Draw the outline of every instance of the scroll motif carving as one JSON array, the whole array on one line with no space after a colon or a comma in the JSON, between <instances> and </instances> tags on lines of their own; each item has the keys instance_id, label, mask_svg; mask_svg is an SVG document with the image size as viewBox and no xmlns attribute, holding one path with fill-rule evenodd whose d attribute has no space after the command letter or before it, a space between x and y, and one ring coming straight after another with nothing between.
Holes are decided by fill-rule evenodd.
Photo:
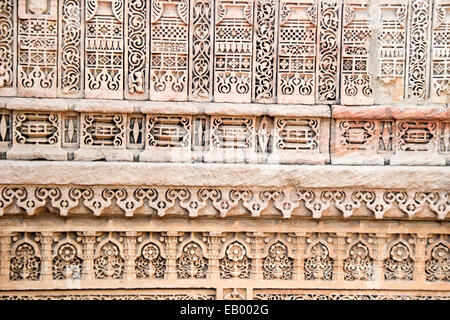
<instances>
[{"instance_id":1,"label":"scroll motif carving","mask_svg":"<svg viewBox=\"0 0 450 320\"><path fill-rule=\"evenodd\" d=\"M268 256L263 260L263 265L264 279L270 280L275 279L289 280L293 278L293 259L288 256L288 250L286 246L280 242L277 242L270 247Z\"/></svg>"},{"instance_id":2,"label":"scroll motif carving","mask_svg":"<svg viewBox=\"0 0 450 320\"><path fill-rule=\"evenodd\" d=\"M37 255L34 248L31 244L25 242L17 247L14 253L14 255L10 262L10 280L16 281L21 280L31 280L35 281L39 280L41 271L41 259Z\"/></svg>"},{"instance_id":3,"label":"scroll motif carving","mask_svg":"<svg viewBox=\"0 0 450 320\"><path fill-rule=\"evenodd\" d=\"M214 100L220 102L251 102L252 82L252 76L253 28L253 8L254 0L241 0L237 1L225 0L219 0L216 5L215 52L215 62L214 69L215 79Z\"/></svg>"},{"instance_id":4,"label":"scroll motif carving","mask_svg":"<svg viewBox=\"0 0 450 320\"><path fill-rule=\"evenodd\" d=\"M425 267L427 281L433 282L436 281L450 281L450 253L449 248L445 245L440 243L433 247L431 251L431 255L430 259L426 261L426 269Z\"/></svg>"},{"instance_id":5,"label":"scroll motif carving","mask_svg":"<svg viewBox=\"0 0 450 320\"><path fill-rule=\"evenodd\" d=\"M206 278L208 267L207 260L203 256L203 251L200 245L192 241L185 245L182 251L181 257L177 260L177 264L178 278L184 279L193 278L199 279Z\"/></svg>"},{"instance_id":6,"label":"scroll motif carving","mask_svg":"<svg viewBox=\"0 0 450 320\"><path fill-rule=\"evenodd\" d=\"M315 2L286 0L280 0L280 12L278 58L278 103L296 103L313 104L315 95L315 66L316 44L317 8Z\"/></svg>"},{"instance_id":7,"label":"scroll motif carving","mask_svg":"<svg viewBox=\"0 0 450 320\"><path fill-rule=\"evenodd\" d=\"M305 259L305 280L332 280L333 278L334 261L329 255L329 251L327 247L320 242L311 247L311 256Z\"/></svg>"},{"instance_id":8,"label":"scroll motif carving","mask_svg":"<svg viewBox=\"0 0 450 320\"><path fill-rule=\"evenodd\" d=\"M26 96L51 97L55 97L57 92L57 38L58 33L57 24L57 0L44 1L32 0L19 0L18 41L18 82L19 94Z\"/></svg>"},{"instance_id":9,"label":"scroll motif carving","mask_svg":"<svg viewBox=\"0 0 450 320\"><path fill-rule=\"evenodd\" d=\"M126 81L125 96L134 99L147 99L148 87L149 87L148 80L149 74L148 70L149 66L149 27L148 23L149 17L149 8L147 0L127 0L125 9L126 15L125 29L126 41L126 60L124 61L127 71L125 81Z\"/></svg>"},{"instance_id":10,"label":"scroll motif carving","mask_svg":"<svg viewBox=\"0 0 450 320\"><path fill-rule=\"evenodd\" d=\"M213 68L212 61L214 46L214 40L213 36L214 32L214 5L215 1L211 0L191 0L191 23L190 27L191 39L190 53L191 57L191 62L190 99L196 101L211 101L213 97Z\"/></svg>"},{"instance_id":11,"label":"scroll motif carving","mask_svg":"<svg viewBox=\"0 0 450 320\"><path fill-rule=\"evenodd\" d=\"M251 267L249 258L247 256L247 250L242 244L236 241L229 245L226 249L224 258L220 260L220 272L221 278L228 279L249 279Z\"/></svg>"},{"instance_id":12,"label":"scroll motif carving","mask_svg":"<svg viewBox=\"0 0 450 320\"><path fill-rule=\"evenodd\" d=\"M142 249L141 254L136 260L136 275L138 279L148 278L153 279L153 278L160 279L164 278L166 273L166 261L161 255L160 249L155 243L150 243L145 245Z\"/></svg>"},{"instance_id":13,"label":"scroll motif carving","mask_svg":"<svg viewBox=\"0 0 450 320\"><path fill-rule=\"evenodd\" d=\"M414 263L410 256L410 250L406 245L400 242L391 247L389 254L389 258L384 261L385 273L385 280L413 280L413 273Z\"/></svg>"},{"instance_id":14,"label":"scroll motif carving","mask_svg":"<svg viewBox=\"0 0 450 320\"><path fill-rule=\"evenodd\" d=\"M317 50L317 86L316 103L333 103L338 101L339 97L339 65L340 57L339 53L341 29L340 19L341 13L341 0L320 0L318 10L318 24L317 35L319 44Z\"/></svg>"},{"instance_id":15,"label":"scroll motif carving","mask_svg":"<svg viewBox=\"0 0 450 320\"><path fill-rule=\"evenodd\" d=\"M86 93L86 98L98 98L123 99L123 60L124 38L123 13L123 0L90 0L86 2L86 35L85 39L86 79L85 89Z\"/></svg>"},{"instance_id":16,"label":"scroll motif carving","mask_svg":"<svg viewBox=\"0 0 450 320\"><path fill-rule=\"evenodd\" d=\"M119 251L119 247L113 242L109 241L99 248L99 253L97 257L94 261L95 279L122 279L124 270L124 260L121 256Z\"/></svg>"},{"instance_id":17,"label":"scroll motif carving","mask_svg":"<svg viewBox=\"0 0 450 320\"><path fill-rule=\"evenodd\" d=\"M71 280L81 279L82 273L82 260L78 257L78 253L76 247L69 243L67 243L60 246L57 252L57 254L53 259L53 279L56 280L73 279Z\"/></svg>"},{"instance_id":18,"label":"scroll motif carving","mask_svg":"<svg viewBox=\"0 0 450 320\"><path fill-rule=\"evenodd\" d=\"M188 51L189 7L187 0L156 0L152 6L151 36L151 60L150 83L150 96L151 100L167 101L186 101L188 90Z\"/></svg>"},{"instance_id":19,"label":"scroll motif carving","mask_svg":"<svg viewBox=\"0 0 450 320\"><path fill-rule=\"evenodd\" d=\"M82 18L82 0L64 0L60 5L61 9L60 28L60 85L61 95L68 95L76 97L79 97L84 87L82 72L83 73L82 41L83 37Z\"/></svg>"},{"instance_id":20,"label":"scroll motif carving","mask_svg":"<svg viewBox=\"0 0 450 320\"><path fill-rule=\"evenodd\" d=\"M407 81L405 97L423 100L427 98L429 93L427 86L427 81L429 73L428 66L430 43L430 27L431 23L430 18L432 10L430 0L412 0L410 4L409 43L407 71Z\"/></svg>"},{"instance_id":21,"label":"scroll motif carving","mask_svg":"<svg viewBox=\"0 0 450 320\"><path fill-rule=\"evenodd\" d=\"M349 254L348 258L344 260L344 273L345 271L344 279L349 281L358 280L365 280L365 281L373 279L373 260L369 254L369 250L367 246L361 242L358 242L350 248Z\"/></svg>"},{"instance_id":22,"label":"scroll motif carving","mask_svg":"<svg viewBox=\"0 0 450 320\"><path fill-rule=\"evenodd\" d=\"M0 3L0 92L6 92L6 88L13 88L15 77L15 62L14 64L15 52L14 40L15 20L14 16L15 14L15 8L14 0L1 0Z\"/></svg>"},{"instance_id":23,"label":"scroll motif carving","mask_svg":"<svg viewBox=\"0 0 450 320\"><path fill-rule=\"evenodd\" d=\"M276 72L275 59L275 54L277 45L276 30L278 11L278 0L256 0L255 17L255 31L254 66L253 74L254 78L254 88L253 101L258 102L263 102L267 103L275 101L275 76Z\"/></svg>"}]
</instances>

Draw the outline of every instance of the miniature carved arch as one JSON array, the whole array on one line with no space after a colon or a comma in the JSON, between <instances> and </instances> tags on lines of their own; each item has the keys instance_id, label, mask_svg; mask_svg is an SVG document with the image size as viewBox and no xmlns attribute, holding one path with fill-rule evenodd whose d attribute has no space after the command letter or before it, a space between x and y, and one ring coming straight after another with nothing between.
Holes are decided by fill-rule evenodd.
<instances>
[{"instance_id":1,"label":"miniature carved arch","mask_svg":"<svg viewBox=\"0 0 450 320\"><path fill-rule=\"evenodd\" d=\"M326 244L326 241L324 241L321 239L317 239L313 241L306 247L305 254L305 258L309 258L311 256L311 252L314 247L319 244L323 245L327 250L328 252L328 256L333 259L337 259L337 255L334 251L334 246L330 246Z\"/></svg>"},{"instance_id":2,"label":"miniature carved arch","mask_svg":"<svg viewBox=\"0 0 450 320\"><path fill-rule=\"evenodd\" d=\"M14 244L11 248L11 257L13 257L16 253L17 250L21 245L26 244L32 246L35 255L39 257L41 256L41 252L39 247L37 243L33 240L28 237L28 235L25 235L24 238L23 238L15 243Z\"/></svg>"},{"instance_id":3,"label":"miniature carved arch","mask_svg":"<svg viewBox=\"0 0 450 320\"><path fill-rule=\"evenodd\" d=\"M72 239L71 239L66 236L65 238L60 241L54 246L53 251L52 257L54 258L54 257L58 256L58 250L63 246L67 244L69 244L75 247L76 251L76 256L80 258L84 258L83 254L83 250L79 243L78 243Z\"/></svg>"},{"instance_id":4,"label":"miniature carved arch","mask_svg":"<svg viewBox=\"0 0 450 320\"><path fill-rule=\"evenodd\" d=\"M350 251L351 251L353 247L357 246L358 244L362 244L367 250L368 257L372 258L372 260L374 255L373 253L373 249L372 249L370 244L369 244L364 240L359 237L357 238L349 244L348 244L346 249L345 252L345 257L349 257L350 255Z\"/></svg>"},{"instance_id":5,"label":"miniature carved arch","mask_svg":"<svg viewBox=\"0 0 450 320\"><path fill-rule=\"evenodd\" d=\"M151 4L151 24L157 23L159 19L163 16L165 7L165 5L171 4L175 2L177 9L177 13L181 20L184 24L188 24L189 16L189 7L187 1L188 0L153 0Z\"/></svg>"},{"instance_id":6,"label":"miniature carved arch","mask_svg":"<svg viewBox=\"0 0 450 320\"><path fill-rule=\"evenodd\" d=\"M117 247L119 252L119 256L123 259L124 259L124 254L122 245L115 239L114 239L110 236L108 236L108 237L100 242L95 249L95 257L97 258L103 253L101 252L103 247L110 242Z\"/></svg>"},{"instance_id":7,"label":"miniature carved arch","mask_svg":"<svg viewBox=\"0 0 450 320\"><path fill-rule=\"evenodd\" d=\"M398 239L394 241L390 242L386 248L386 250L382 256L383 258L383 260L388 259L390 258L391 252L393 248L394 247L400 244L401 244L407 248L408 252L408 256L414 261L416 260L414 253L414 251L412 247L408 242L403 239Z\"/></svg>"},{"instance_id":8,"label":"miniature carved arch","mask_svg":"<svg viewBox=\"0 0 450 320\"><path fill-rule=\"evenodd\" d=\"M199 246L201 249L203 257L208 258L207 255L208 251L206 245L202 242L192 236L191 236L186 239L185 239L180 243L178 247L177 252L176 258L180 258L182 256L185 246L191 243L193 243Z\"/></svg>"},{"instance_id":9,"label":"miniature carved arch","mask_svg":"<svg viewBox=\"0 0 450 320\"><path fill-rule=\"evenodd\" d=\"M110 3L112 12L118 21L122 22L123 20L123 0L86 0L86 16L85 20L88 21L92 19L97 13L99 8L99 2L108 2Z\"/></svg>"},{"instance_id":10,"label":"miniature carved arch","mask_svg":"<svg viewBox=\"0 0 450 320\"><path fill-rule=\"evenodd\" d=\"M280 244L286 248L288 257L293 259L297 258L293 255L292 249L286 241L279 238L274 238L267 243L263 250L263 257L267 257L269 254L269 252L273 245Z\"/></svg>"},{"instance_id":11,"label":"miniature carved arch","mask_svg":"<svg viewBox=\"0 0 450 320\"><path fill-rule=\"evenodd\" d=\"M221 248L219 254L219 259L221 259L225 258L228 247L235 243L239 243L238 244L243 246L245 251L246 256L250 259L255 257L251 256L251 249L247 243L236 237L233 237L225 242Z\"/></svg>"},{"instance_id":12,"label":"miniature carved arch","mask_svg":"<svg viewBox=\"0 0 450 320\"><path fill-rule=\"evenodd\" d=\"M142 255L142 252L145 247L150 244L155 245L159 250L159 254L162 258L167 259L166 251L164 245L159 241L152 239L146 239L139 244L136 249L136 253L138 257Z\"/></svg>"},{"instance_id":13,"label":"miniature carved arch","mask_svg":"<svg viewBox=\"0 0 450 320\"><path fill-rule=\"evenodd\" d=\"M425 255L426 259L424 260L428 260L432 258L432 254L435 248L436 248L441 245L447 248L449 251L450 253L450 242L444 239L438 239L427 248L426 257Z\"/></svg>"},{"instance_id":14,"label":"miniature carved arch","mask_svg":"<svg viewBox=\"0 0 450 320\"><path fill-rule=\"evenodd\" d=\"M243 15L247 22L251 25L253 25L253 1L255 0L246 0L242 1L239 1L243 4L236 4L242 6L245 1L245 5L242 10ZM227 6L230 5L236 5L234 4L225 4L224 5L223 0L218 0L216 6L216 14L215 25L219 25L226 15L228 10L227 11Z\"/></svg>"}]
</instances>

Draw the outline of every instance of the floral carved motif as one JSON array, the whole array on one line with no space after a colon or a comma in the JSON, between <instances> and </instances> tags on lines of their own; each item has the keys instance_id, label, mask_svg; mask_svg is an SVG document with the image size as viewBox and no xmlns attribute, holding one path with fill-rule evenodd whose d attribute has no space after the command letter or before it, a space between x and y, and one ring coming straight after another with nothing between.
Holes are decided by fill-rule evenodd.
<instances>
[{"instance_id":1,"label":"floral carved motif","mask_svg":"<svg viewBox=\"0 0 450 320\"><path fill-rule=\"evenodd\" d=\"M410 256L410 250L406 245L401 242L399 242L392 247L389 253L389 258L384 261L385 275L385 280L413 280L413 274L414 262Z\"/></svg>"}]
</instances>

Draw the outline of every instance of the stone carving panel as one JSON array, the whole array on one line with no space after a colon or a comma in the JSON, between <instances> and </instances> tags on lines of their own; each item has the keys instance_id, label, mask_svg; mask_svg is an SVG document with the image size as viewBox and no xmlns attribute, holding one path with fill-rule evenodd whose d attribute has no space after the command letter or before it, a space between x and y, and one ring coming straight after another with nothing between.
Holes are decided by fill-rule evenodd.
<instances>
[{"instance_id":1,"label":"stone carving panel","mask_svg":"<svg viewBox=\"0 0 450 320\"><path fill-rule=\"evenodd\" d=\"M253 46L254 0L220 0L216 2L215 25L215 48L214 71L215 77L214 100L218 102L251 102L252 92L252 68Z\"/></svg>"},{"instance_id":2,"label":"stone carving panel","mask_svg":"<svg viewBox=\"0 0 450 320\"><path fill-rule=\"evenodd\" d=\"M450 1L446 0L437 0L434 2L433 23L432 35L431 78L431 101L438 103L448 103L450 94L450 11Z\"/></svg>"},{"instance_id":3,"label":"stone carving panel","mask_svg":"<svg viewBox=\"0 0 450 320\"><path fill-rule=\"evenodd\" d=\"M27 96L48 97L56 97L57 93L57 53L58 33L57 22L58 16L57 7L58 3L57 0L44 1L36 0L19 0L18 21L18 81L19 95Z\"/></svg>"},{"instance_id":4,"label":"stone carving panel","mask_svg":"<svg viewBox=\"0 0 450 320\"><path fill-rule=\"evenodd\" d=\"M123 99L123 61L124 39L124 23L123 25L124 5L123 0L87 0L85 14L86 27L85 46L85 59L86 63L85 74L86 81L85 86L85 94L86 98L98 98L119 99Z\"/></svg>"},{"instance_id":5,"label":"stone carving panel","mask_svg":"<svg viewBox=\"0 0 450 320\"><path fill-rule=\"evenodd\" d=\"M279 44L278 45L278 103L293 103L314 104L315 98L315 72L317 9L316 3L312 1L302 1L280 0Z\"/></svg>"},{"instance_id":6,"label":"stone carving panel","mask_svg":"<svg viewBox=\"0 0 450 320\"><path fill-rule=\"evenodd\" d=\"M150 83L150 100L169 101L186 101L188 90L188 54L189 24L189 4L187 0L156 0L151 2L151 60Z\"/></svg>"}]
</instances>

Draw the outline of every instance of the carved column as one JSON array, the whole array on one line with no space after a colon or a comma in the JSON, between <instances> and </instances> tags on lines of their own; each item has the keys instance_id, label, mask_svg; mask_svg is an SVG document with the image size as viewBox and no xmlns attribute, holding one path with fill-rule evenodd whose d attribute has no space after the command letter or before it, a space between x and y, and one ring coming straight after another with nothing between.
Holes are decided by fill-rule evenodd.
<instances>
[{"instance_id":1,"label":"carved column","mask_svg":"<svg viewBox=\"0 0 450 320\"><path fill-rule=\"evenodd\" d=\"M16 47L13 40L17 38L17 25L16 23L17 7L14 0L1 0L0 3L0 94L3 96L12 96L16 94L16 68L17 64L15 63L16 59Z\"/></svg>"},{"instance_id":2,"label":"carved column","mask_svg":"<svg viewBox=\"0 0 450 320\"><path fill-rule=\"evenodd\" d=\"M133 231L134 232L126 232L125 235L125 248L124 252L125 252L124 256L125 260L124 275L126 280L135 280L136 278L135 264L136 256L136 251L137 233Z\"/></svg>"},{"instance_id":3,"label":"carved column","mask_svg":"<svg viewBox=\"0 0 450 320\"><path fill-rule=\"evenodd\" d=\"M426 279L425 271L426 255L426 247L428 239L428 235L426 234L417 234L417 236L415 240L415 261L414 280L419 283L425 283Z\"/></svg>"},{"instance_id":4,"label":"carved column","mask_svg":"<svg viewBox=\"0 0 450 320\"><path fill-rule=\"evenodd\" d=\"M385 233L377 233L374 237L374 264L374 279L377 287L379 287L384 280L384 259L386 247L387 239L388 235Z\"/></svg>"},{"instance_id":5,"label":"carved column","mask_svg":"<svg viewBox=\"0 0 450 320\"><path fill-rule=\"evenodd\" d=\"M83 232L83 236L82 241L84 245L83 248L83 260L82 279L87 280L92 280L96 277L94 275L93 265L95 256L94 247L96 240L96 232Z\"/></svg>"},{"instance_id":6,"label":"carved column","mask_svg":"<svg viewBox=\"0 0 450 320\"><path fill-rule=\"evenodd\" d=\"M176 280L177 278L177 271L176 267L177 251L178 239L181 233L177 232L166 232L164 234L166 249L166 253L167 279L170 280Z\"/></svg>"},{"instance_id":7,"label":"carved column","mask_svg":"<svg viewBox=\"0 0 450 320\"><path fill-rule=\"evenodd\" d=\"M344 276L343 267L345 256L346 233L337 233L333 240L334 240L336 256L335 271L336 275L337 276L333 278L339 280L337 281L342 281L344 280Z\"/></svg>"},{"instance_id":8,"label":"carved column","mask_svg":"<svg viewBox=\"0 0 450 320\"><path fill-rule=\"evenodd\" d=\"M41 260L42 264L41 275L41 279L45 281L46 280L52 280L52 251L53 233L51 232L41 232L39 236L39 240L41 243Z\"/></svg>"},{"instance_id":9,"label":"carved column","mask_svg":"<svg viewBox=\"0 0 450 320\"><path fill-rule=\"evenodd\" d=\"M305 251L307 235L306 233L294 233L296 234L291 234L289 239L292 241L293 246L294 266L294 271L293 280L302 281L304 280L304 265Z\"/></svg>"},{"instance_id":10,"label":"carved column","mask_svg":"<svg viewBox=\"0 0 450 320\"><path fill-rule=\"evenodd\" d=\"M409 8L408 41L409 46L407 49L407 63L406 74L405 99L424 100L428 98L429 92L428 88L429 76L430 49L431 29L432 4L431 0L411 0Z\"/></svg>"},{"instance_id":11,"label":"carved column","mask_svg":"<svg viewBox=\"0 0 450 320\"><path fill-rule=\"evenodd\" d=\"M12 234L8 232L1 232L0 235L0 283L5 283L9 280L10 258L11 253L10 248L12 240L12 238L11 240Z\"/></svg>"},{"instance_id":12,"label":"carved column","mask_svg":"<svg viewBox=\"0 0 450 320\"><path fill-rule=\"evenodd\" d=\"M266 103L275 103L276 62L275 61L277 44L278 14L278 0L255 0L255 8L254 39L253 74L254 83L252 100L255 102Z\"/></svg>"},{"instance_id":13,"label":"carved column","mask_svg":"<svg viewBox=\"0 0 450 320\"><path fill-rule=\"evenodd\" d=\"M266 237L265 233L257 232L256 232L246 234L248 236L247 240L251 245L251 252L246 254L252 259L252 269L251 273L253 274L253 279L258 280L263 280L263 271L262 266L263 252L264 244Z\"/></svg>"},{"instance_id":14,"label":"carved column","mask_svg":"<svg viewBox=\"0 0 450 320\"><path fill-rule=\"evenodd\" d=\"M219 257L220 251L223 241L225 234L221 232L211 232L205 233L207 244L208 242L208 260L209 264L208 269L208 279L218 280L220 278L219 263Z\"/></svg>"},{"instance_id":15,"label":"carved column","mask_svg":"<svg viewBox=\"0 0 450 320\"><path fill-rule=\"evenodd\" d=\"M317 85L316 90L316 103L334 103L338 102L339 96L339 78L341 26L341 14L342 0L320 0L318 7L317 51L316 62Z\"/></svg>"}]
</instances>

